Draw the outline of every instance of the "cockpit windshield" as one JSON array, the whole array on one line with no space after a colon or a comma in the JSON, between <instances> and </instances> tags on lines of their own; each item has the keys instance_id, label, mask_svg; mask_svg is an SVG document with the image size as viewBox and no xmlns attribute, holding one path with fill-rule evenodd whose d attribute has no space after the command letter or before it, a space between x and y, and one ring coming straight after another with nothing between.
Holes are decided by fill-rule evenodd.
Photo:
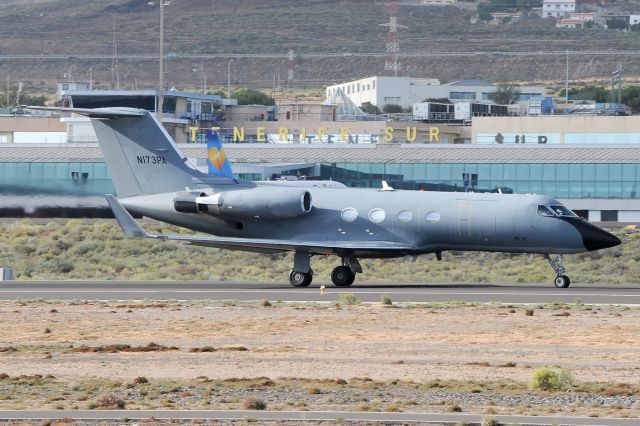
<instances>
[{"instance_id":1,"label":"cockpit windshield","mask_svg":"<svg viewBox=\"0 0 640 426\"><path fill-rule=\"evenodd\" d=\"M554 214L547 206L543 205L538 205L537 212L538 216L539 215L550 217L554 216Z\"/></svg>"},{"instance_id":2,"label":"cockpit windshield","mask_svg":"<svg viewBox=\"0 0 640 426\"><path fill-rule=\"evenodd\" d=\"M576 217L575 213L574 213L570 210L564 206L560 205L555 205L557 206L549 206L552 211L558 216L565 217Z\"/></svg>"},{"instance_id":3,"label":"cockpit windshield","mask_svg":"<svg viewBox=\"0 0 640 426\"><path fill-rule=\"evenodd\" d=\"M560 205L547 206L545 205L538 205L537 210L537 214L542 216L551 217L576 217L575 213L570 210L564 206Z\"/></svg>"}]
</instances>

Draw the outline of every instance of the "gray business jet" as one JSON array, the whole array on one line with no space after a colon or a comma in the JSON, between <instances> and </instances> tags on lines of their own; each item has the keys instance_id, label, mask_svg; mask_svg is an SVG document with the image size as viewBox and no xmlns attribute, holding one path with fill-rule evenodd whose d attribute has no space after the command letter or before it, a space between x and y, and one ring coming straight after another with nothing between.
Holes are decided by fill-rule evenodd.
<instances>
[{"instance_id":1,"label":"gray business jet","mask_svg":"<svg viewBox=\"0 0 640 426\"><path fill-rule=\"evenodd\" d=\"M126 236L181 241L194 245L264 253L294 251L294 259L288 282L295 287L307 287L312 281L311 258L315 255L337 255L342 262L331 273L332 282L339 287L350 286L362 269L359 258L393 258L434 253L439 261L444 250L543 254L556 274L555 287L566 288L571 283L562 263L562 255L604 249L622 243L617 237L582 219L555 199L540 195L444 192L426 192L395 190L384 183L382 189L349 188L334 181L250 182L235 180L217 133L208 131L208 175L194 168L154 116L147 111L127 108L81 109L57 108L90 117L119 197L106 195L109 205ZM158 235L148 234L136 222L129 212L208 234L207 236Z\"/></svg>"}]
</instances>

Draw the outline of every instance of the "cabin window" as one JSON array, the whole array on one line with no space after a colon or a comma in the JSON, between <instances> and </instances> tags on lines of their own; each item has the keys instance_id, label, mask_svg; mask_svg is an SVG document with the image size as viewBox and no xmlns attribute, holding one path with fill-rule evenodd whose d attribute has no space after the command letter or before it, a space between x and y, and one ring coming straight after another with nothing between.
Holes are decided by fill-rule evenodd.
<instances>
[{"instance_id":1,"label":"cabin window","mask_svg":"<svg viewBox=\"0 0 640 426\"><path fill-rule=\"evenodd\" d=\"M554 214L549 208L544 205L538 205L537 212L537 214L543 216L550 217L554 216Z\"/></svg>"},{"instance_id":2,"label":"cabin window","mask_svg":"<svg viewBox=\"0 0 640 426\"><path fill-rule=\"evenodd\" d=\"M356 220L358 216L358 211L354 208L349 207L342 210L341 215L342 219L346 222L352 222Z\"/></svg>"},{"instance_id":3,"label":"cabin window","mask_svg":"<svg viewBox=\"0 0 640 426\"><path fill-rule=\"evenodd\" d=\"M373 209L369 212L369 218L371 222L376 223L380 223L384 221L386 217L386 214L384 210L377 208Z\"/></svg>"},{"instance_id":4,"label":"cabin window","mask_svg":"<svg viewBox=\"0 0 640 426\"><path fill-rule=\"evenodd\" d=\"M406 210L404 211L400 211L397 216L399 221L406 223L410 222L412 220L412 216L413 216L411 212Z\"/></svg>"},{"instance_id":5,"label":"cabin window","mask_svg":"<svg viewBox=\"0 0 640 426\"><path fill-rule=\"evenodd\" d=\"M432 212L428 212L425 217L426 221L430 223L435 223L439 222L441 218L439 212L431 211Z\"/></svg>"}]
</instances>

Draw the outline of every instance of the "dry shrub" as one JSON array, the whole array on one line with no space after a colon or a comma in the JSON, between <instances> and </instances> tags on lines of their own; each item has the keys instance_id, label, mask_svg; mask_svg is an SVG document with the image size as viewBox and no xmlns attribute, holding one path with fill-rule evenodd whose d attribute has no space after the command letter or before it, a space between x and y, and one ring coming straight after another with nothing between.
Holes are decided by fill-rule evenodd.
<instances>
[{"instance_id":1,"label":"dry shrub","mask_svg":"<svg viewBox=\"0 0 640 426\"><path fill-rule=\"evenodd\" d=\"M267 408L267 404L263 399L256 397L251 396L246 398L245 398L242 403L242 407L245 409L250 410L264 410Z\"/></svg>"},{"instance_id":2,"label":"dry shrub","mask_svg":"<svg viewBox=\"0 0 640 426\"><path fill-rule=\"evenodd\" d=\"M227 345L229 346L224 346L219 348L218 350L225 351L248 351L249 349L243 346Z\"/></svg>"},{"instance_id":3,"label":"dry shrub","mask_svg":"<svg viewBox=\"0 0 640 426\"><path fill-rule=\"evenodd\" d=\"M107 409L124 409L126 404L124 400L113 394L107 394L107 395L100 396L96 402L97 407Z\"/></svg>"},{"instance_id":4,"label":"dry shrub","mask_svg":"<svg viewBox=\"0 0 640 426\"><path fill-rule=\"evenodd\" d=\"M214 352L218 350L215 347L211 346L204 346L206 347L194 348L189 349L189 352L196 353Z\"/></svg>"},{"instance_id":5,"label":"dry shrub","mask_svg":"<svg viewBox=\"0 0 640 426\"><path fill-rule=\"evenodd\" d=\"M145 346L139 346L133 347L127 344L120 344L104 345L93 347L82 345L71 350L71 352L84 353L106 353L129 352L157 352L179 350L179 348L174 346L168 346L160 345L152 342Z\"/></svg>"}]
</instances>

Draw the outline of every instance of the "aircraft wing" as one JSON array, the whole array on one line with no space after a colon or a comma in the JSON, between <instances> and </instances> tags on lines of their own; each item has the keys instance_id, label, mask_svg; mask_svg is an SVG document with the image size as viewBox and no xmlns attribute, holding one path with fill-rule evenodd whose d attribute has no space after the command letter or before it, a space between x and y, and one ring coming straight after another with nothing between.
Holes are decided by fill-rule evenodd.
<instances>
[{"instance_id":1,"label":"aircraft wing","mask_svg":"<svg viewBox=\"0 0 640 426\"><path fill-rule=\"evenodd\" d=\"M384 241L311 241L243 238L208 236L156 235L146 233L113 195L106 195L107 200L121 228L126 236L133 237L181 241L194 245L226 249L271 253L281 251L301 250L319 254L327 254L376 253L401 254L410 252L417 249L413 246L398 242Z\"/></svg>"}]
</instances>

